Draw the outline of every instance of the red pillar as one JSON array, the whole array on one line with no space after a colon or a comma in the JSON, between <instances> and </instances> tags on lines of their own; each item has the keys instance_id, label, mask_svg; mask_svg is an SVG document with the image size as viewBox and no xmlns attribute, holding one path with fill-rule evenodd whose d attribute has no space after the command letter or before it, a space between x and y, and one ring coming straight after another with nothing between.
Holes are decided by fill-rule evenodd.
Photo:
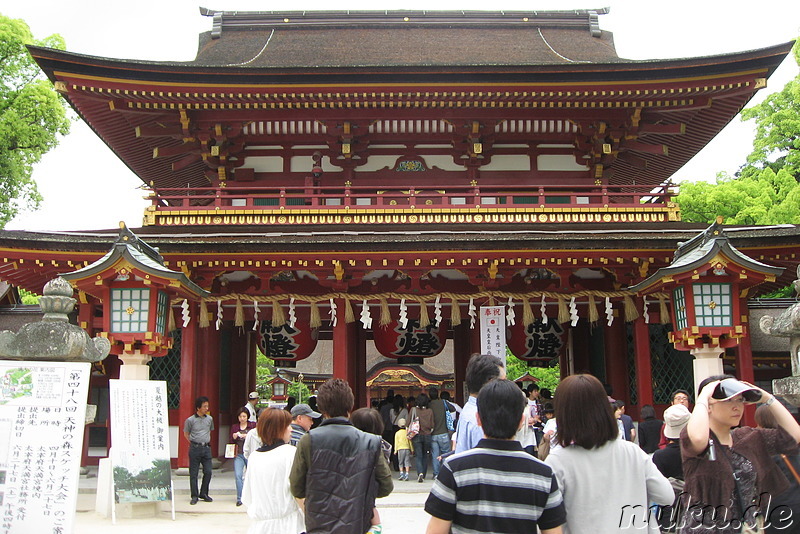
<instances>
[{"instance_id":1,"label":"red pillar","mask_svg":"<svg viewBox=\"0 0 800 534\"><path fill-rule=\"evenodd\" d=\"M182 329L181 344L180 404L178 410L178 467L188 468L188 443L183 436L184 421L195 412L194 403L197 393L196 377L197 371L196 360L198 341L198 305L190 304L191 321L188 326Z\"/></svg>"},{"instance_id":2,"label":"red pillar","mask_svg":"<svg viewBox=\"0 0 800 534\"><path fill-rule=\"evenodd\" d=\"M633 322L633 336L636 372L636 381L637 395L640 407L648 404L653 405L651 353L649 330L649 326L645 322L641 316Z\"/></svg>"},{"instance_id":3,"label":"red pillar","mask_svg":"<svg viewBox=\"0 0 800 534\"><path fill-rule=\"evenodd\" d=\"M231 417L235 416L235 412L247 402L247 394L254 389L255 382L254 378L255 362L250 350L249 343L249 335L247 331L242 332L240 328L234 328L231 336L230 357L230 381L229 386L231 405ZM231 422L235 422L234 418Z\"/></svg>"},{"instance_id":4,"label":"red pillar","mask_svg":"<svg viewBox=\"0 0 800 534\"><path fill-rule=\"evenodd\" d=\"M351 325L354 330L354 354L355 360L354 364L355 378L355 384L350 384L354 391L356 408L361 407L370 407L369 392L366 383L367 374L366 361L366 351L367 335L360 322L357 321Z\"/></svg>"},{"instance_id":5,"label":"red pillar","mask_svg":"<svg viewBox=\"0 0 800 534\"><path fill-rule=\"evenodd\" d=\"M365 389L365 384L359 389L358 382L356 344L355 340L357 333L355 329L356 323L347 324L345 320L345 301L341 299L336 299L337 308L336 312L337 322L333 329L333 377L346 380L353 390L357 408L361 399L359 395L361 389Z\"/></svg>"},{"instance_id":6,"label":"red pillar","mask_svg":"<svg viewBox=\"0 0 800 534\"><path fill-rule=\"evenodd\" d=\"M218 456L219 451L218 442L219 430L222 423L221 419L220 402L220 332L216 330L213 320L208 327L200 329L198 352L197 396L205 396L209 398L209 412L214 419L215 430L211 432L211 444L212 456Z\"/></svg>"},{"instance_id":7,"label":"red pillar","mask_svg":"<svg viewBox=\"0 0 800 534\"><path fill-rule=\"evenodd\" d=\"M453 327L453 359L455 395L455 402L463 406L467 394L465 390L465 370L470 357L474 350L473 336L469 328L469 318L459 325Z\"/></svg>"},{"instance_id":8,"label":"red pillar","mask_svg":"<svg viewBox=\"0 0 800 534\"><path fill-rule=\"evenodd\" d=\"M616 307L614 321L611 326L607 326L604 317L597 323L596 328L604 328L603 334L606 377L606 381L611 385L613 392L612 397L626 401L626 413L632 417L636 417L639 408L631 405L630 400L630 392L627 361L627 339L626 324L622 316L621 310Z\"/></svg>"}]
</instances>

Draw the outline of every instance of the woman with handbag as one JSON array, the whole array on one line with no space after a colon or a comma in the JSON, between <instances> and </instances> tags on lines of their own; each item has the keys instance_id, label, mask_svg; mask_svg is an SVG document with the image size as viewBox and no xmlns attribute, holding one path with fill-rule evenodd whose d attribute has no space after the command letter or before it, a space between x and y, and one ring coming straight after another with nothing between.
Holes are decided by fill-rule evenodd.
<instances>
[{"instance_id":1,"label":"woman with handbag","mask_svg":"<svg viewBox=\"0 0 800 534\"><path fill-rule=\"evenodd\" d=\"M788 481L771 459L771 455L792 452L800 441L800 427L785 407L770 394L751 384L739 381L730 375L718 375L703 380L699 386L698 396L688 424L681 434L681 449L685 482L684 490L690 500L680 523L680 532L705 534L762 532L770 498L763 498L765 493L772 497L788 489ZM739 427L746 403L761 403L768 408L778 427L773 429Z\"/></svg>"},{"instance_id":2,"label":"woman with handbag","mask_svg":"<svg viewBox=\"0 0 800 534\"><path fill-rule=\"evenodd\" d=\"M418 477L418 482L423 482L427 473L428 457L431 452L432 444L432 433L434 426L434 417L433 412L429 407L430 399L428 395L423 393L417 396L416 403L416 407L412 411L412 424L418 422L418 431L417 435L413 437L412 442L414 447Z\"/></svg>"},{"instance_id":3,"label":"woman with handbag","mask_svg":"<svg viewBox=\"0 0 800 534\"><path fill-rule=\"evenodd\" d=\"M238 412L237 417L238 421L231 427L231 439L230 444L234 445L233 457L234 459L234 472L237 496L236 506L242 506L241 498L242 494L244 475L244 471L247 465L247 460L244 455L243 448L244 442L249 431L256 426L256 422L248 422L249 412L246 408L241 408Z\"/></svg>"}]
</instances>

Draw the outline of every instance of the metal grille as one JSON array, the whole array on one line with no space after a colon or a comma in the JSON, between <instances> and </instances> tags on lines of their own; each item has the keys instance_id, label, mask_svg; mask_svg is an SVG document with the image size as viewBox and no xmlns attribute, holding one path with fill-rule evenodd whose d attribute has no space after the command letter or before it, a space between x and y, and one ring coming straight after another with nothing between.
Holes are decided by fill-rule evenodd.
<instances>
[{"instance_id":1,"label":"metal grille","mask_svg":"<svg viewBox=\"0 0 800 534\"><path fill-rule=\"evenodd\" d=\"M672 325L652 324L649 327L652 373L653 398L655 404L670 404L670 394L677 389L683 389L692 393L693 383L692 356L688 351L677 351L668 339L668 334L672 329Z\"/></svg>"},{"instance_id":2,"label":"metal grille","mask_svg":"<svg viewBox=\"0 0 800 534\"><path fill-rule=\"evenodd\" d=\"M168 409L177 409L180 401L180 384L181 340L181 329L177 329L171 332L171 336L173 339L173 346L164 357L155 358L149 362L150 368L150 380L162 380L166 382L167 386Z\"/></svg>"},{"instance_id":3,"label":"metal grille","mask_svg":"<svg viewBox=\"0 0 800 534\"><path fill-rule=\"evenodd\" d=\"M633 325L630 323L626 323L627 353L627 365L630 405L638 405L638 390L635 352L634 333Z\"/></svg>"}]
</instances>

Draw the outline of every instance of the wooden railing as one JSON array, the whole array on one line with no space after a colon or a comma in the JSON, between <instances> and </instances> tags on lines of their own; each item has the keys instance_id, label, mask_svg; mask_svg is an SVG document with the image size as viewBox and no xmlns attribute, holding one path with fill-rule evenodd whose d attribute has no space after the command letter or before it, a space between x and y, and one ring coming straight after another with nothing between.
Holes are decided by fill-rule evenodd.
<instances>
[{"instance_id":1,"label":"wooden railing","mask_svg":"<svg viewBox=\"0 0 800 534\"><path fill-rule=\"evenodd\" d=\"M444 190L438 190L435 185L424 189L417 187L361 185L349 185L333 187L307 186L285 187L272 187L239 185L222 187L188 188L154 188L150 198L157 213L164 213L190 210L194 212L228 210L251 210L265 213L292 210L314 210L314 213L334 212L344 209L434 210L447 209L449 213L459 209L524 208L646 208L667 207L672 197L678 193L672 183L655 187L631 185L618 186L602 185L572 186L493 186L484 190L476 186L449 186Z\"/></svg>"}]
</instances>

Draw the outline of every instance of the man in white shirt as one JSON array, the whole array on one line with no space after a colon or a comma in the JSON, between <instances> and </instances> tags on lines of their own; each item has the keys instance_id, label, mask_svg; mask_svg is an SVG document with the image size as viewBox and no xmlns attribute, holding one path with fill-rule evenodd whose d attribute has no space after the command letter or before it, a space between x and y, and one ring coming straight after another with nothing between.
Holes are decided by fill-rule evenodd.
<instances>
[{"instance_id":1,"label":"man in white shirt","mask_svg":"<svg viewBox=\"0 0 800 534\"><path fill-rule=\"evenodd\" d=\"M244 407L248 412L249 415L248 420L250 422L257 422L258 418L259 412L258 408L256 407L259 401L259 395L256 391L252 391L254 392L249 393L248 400Z\"/></svg>"}]
</instances>

